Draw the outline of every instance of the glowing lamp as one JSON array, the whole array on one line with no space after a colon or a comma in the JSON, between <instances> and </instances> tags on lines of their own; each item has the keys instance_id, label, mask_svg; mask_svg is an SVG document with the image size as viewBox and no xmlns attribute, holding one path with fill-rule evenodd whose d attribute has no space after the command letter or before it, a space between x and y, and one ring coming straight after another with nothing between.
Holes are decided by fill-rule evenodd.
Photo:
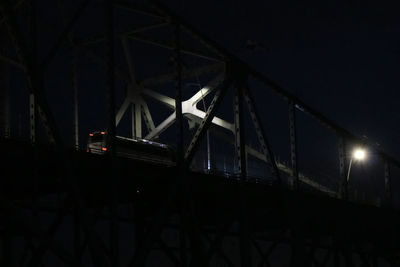
<instances>
[{"instance_id":1,"label":"glowing lamp","mask_svg":"<svg viewBox=\"0 0 400 267\"><path fill-rule=\"evenodd\" d=\"M366 154L365 150L361 148L358 148L354 150L353 154L353 158L356 160L357 160L361 161L365 159L366 155Z\"/></svg>"}]
</instances>

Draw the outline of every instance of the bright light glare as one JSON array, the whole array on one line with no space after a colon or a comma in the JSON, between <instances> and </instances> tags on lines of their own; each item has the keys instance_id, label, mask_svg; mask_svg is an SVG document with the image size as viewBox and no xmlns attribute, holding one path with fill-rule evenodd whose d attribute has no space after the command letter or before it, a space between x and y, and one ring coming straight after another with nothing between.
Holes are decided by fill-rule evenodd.
<instances>
[{"instance_id":1,"label":"bright light glare","mask_svg":"<svg viewBox=\"0 0 400 267\"><path fill-rule=\"evenodd\" d=\"M354 159L359 160L364 160L366 156L366 153L364 149L358 148L354 150L353 155Z\"/></svg>"}]
</instances>

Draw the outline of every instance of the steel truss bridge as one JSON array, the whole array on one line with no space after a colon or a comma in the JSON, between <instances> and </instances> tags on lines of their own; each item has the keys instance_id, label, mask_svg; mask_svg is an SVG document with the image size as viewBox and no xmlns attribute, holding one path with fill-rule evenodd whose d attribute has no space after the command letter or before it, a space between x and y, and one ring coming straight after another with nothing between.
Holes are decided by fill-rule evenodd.
<instances>
[{"instance_id":1,"label":"steel truss bridge","mask_svg":"<svg viewBox=\"0 0 400 267\"><path fill-rule=\"evenodd\" d=\"M37 0L1 1L0 6L1 49L0 53L1 121L2 138L0 142L2 156L1 179L0 266L278 266L398 266L400 242L398 211L393 207L391 173L400 167L400 163L373 144L352 134L305 103L207 37L161 3L120 0L41 1ZM337 187L322 183L318 176L309 176L298 168L299 117L305 115L336 138L338 170L334 183ZM360 201L353 196L346 177L348 168L348 149L356 144L365 146L379 158L382 164L381 181L385 189L379 205ZM155 140L173 145L176 150L176 166L171 167L116 156L114 137L127 130L130 138ZM289 127L281 136L287 136L289 163L278 160L279 148L276 152L257 104L256 90L271 90L284 105ZM108 130L109 151L104 155L86 153L85 136L97 127ZM263 171L252 172L256 164ZM15 115L15 108L23 111Z\"/></svg>"}]
</instances>

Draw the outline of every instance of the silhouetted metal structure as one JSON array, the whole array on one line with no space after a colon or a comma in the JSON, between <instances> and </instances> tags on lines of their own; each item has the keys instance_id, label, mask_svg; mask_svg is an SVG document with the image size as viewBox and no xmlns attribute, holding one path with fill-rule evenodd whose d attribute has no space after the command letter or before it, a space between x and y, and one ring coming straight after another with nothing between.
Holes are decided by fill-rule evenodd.
<instances>
[{"instance_id":1,"label":"silhouetted metal structure","mask_svg":"<svg viewBox=\"0 0 400 267\"><path fill-rule=\"evenodd\" d=\"M379 266L386 263L397 267L399 251L398 213L392 207L391 168L400 168L400 163L374 145L353 135L316 111L204 35L160 3L119 0L56 2L33 0L8 1L2 0L0 6L1 47L0 52L1 117L2 127L1 154L6 157L1 163L1 266L275 266ZM299 171L297 113L306 114L335 134L339 141L339 190L328 187ZM348 143L365 145L378 154L384 165L381 178L385 188L383 208L351 201L346 178ZM276 159L249 82L256 81L262 86L271 89L287 103L289 128L287 132L290 166ZM116 156L113 141L126 116L132 139L160 139L163 134L171 136L176 150L176 166L169 167ZM233 147L234 163L231 171L221 171L214 165L201 171L195 160L202 149L202 142L208 131ZM82 128L96 119L90 118L81 119L88 110L102 105L106 106L103 127L107 129L109 146L106 155L97 155L85 152ZM67 102L72 128L67 134L59 128L67 128L68 120L53 111L57 106L50 106L51 97L63 98L63 92L54 85L66 86L71 95ZM12 96L29 112L29 143L21 136L20 115L9 110ZM264 169L264 176L255 178L249 175L249 157L259 160ZM105 102L93 103L85 107L80 100L85 91L94 91L93 95L105 95ZM24 80L28 94L17 95L13 90ZM198 86L195 91L184 90L184 83L195 79ZM253 134L258 143L257 149L249 145L246 136ZM125 93L119 107L117 99L121 87ZM133 56L133 42L142 52ZM207 149L207 161L216 156ZM103 71L85 75L96 67ZM308 188L308 192L301 191L301 184ZM153 108L158 103L167 108ZM199 77L209 82L202 85Z\"/></svg>"}]
</instances>

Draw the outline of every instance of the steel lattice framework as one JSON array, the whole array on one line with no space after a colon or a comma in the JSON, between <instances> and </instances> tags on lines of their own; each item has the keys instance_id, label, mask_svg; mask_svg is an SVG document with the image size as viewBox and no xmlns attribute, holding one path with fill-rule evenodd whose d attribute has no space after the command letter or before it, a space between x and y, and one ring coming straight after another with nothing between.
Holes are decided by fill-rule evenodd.
<instances>
[{"instance_id":1,"label":"steel lattice framework","mask_svg":"<svg viewBox=\"0 0 400 267\"><path fill-rule=\"evenodd\" d=\"M392 208L391 169L400 167L400 163L375 145L353 135L208 38L161 3L118 0L55 1L23 0L17 1L1 0L0 4L1 62L2 131L1 150L8 157L2 162L1 221L1 266L282 266L379 266L383 264L398 264L399 234L397 227L400 217ZM298 166L297 117L298 113L305 114L337 136L340 167L339 190L333 189L300 172ZM349 143L367 146L379 156L383 163L384 205L380 208L349 202L346 153ZM250 81L255 81L277 94L287 104L289 165L277 160L256 102ZM162 136L173 136L173 144L176 149L176 166L166 167L116 156L115 137L128 124L133 139L162 140ZM105 116L102 120L110 146L107 155L95 155L82 151L82 131L86 109L82 105L81 96L86 90L95 95L105 95ZM11 121L15 119L10 109L10 82L24 80L29 102L29 141L13 139ZM73 124L73 135L64 134L62 118L55 112L50 95L54 92L59 99L63 93L49 86L63 83L66 76L71 99L68 103ZM231 172L219 172L211 167L210 134L232 149L235 163ZM265 176L254 180L249 173L249 157L258 160L265 170ZM208 172L199 171L195 159L203 148L207 139ZM247 136L254 133L257 148L250 146ZM314 194L302 192L299 185L306 185ZM195 86L189 90L185 87L195 80ZM96 74L84 75L96 69Z\"/></svg>"}]
</instances>

